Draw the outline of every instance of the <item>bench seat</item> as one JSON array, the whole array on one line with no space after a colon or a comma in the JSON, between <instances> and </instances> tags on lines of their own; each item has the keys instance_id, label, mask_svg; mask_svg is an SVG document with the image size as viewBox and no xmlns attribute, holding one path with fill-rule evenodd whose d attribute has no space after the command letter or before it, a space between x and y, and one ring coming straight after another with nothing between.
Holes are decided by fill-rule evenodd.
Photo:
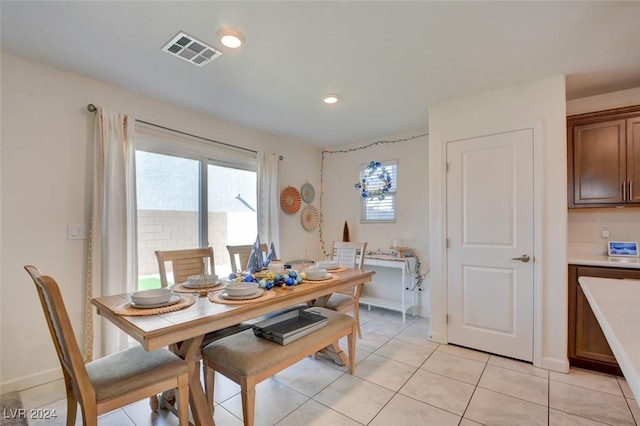
<instances>
[{"instance_id":1,"label":"bench seat","mask_svg":"<svg viewBox=\"0 0 640 426\"><path fill-rule=\"evenodd\" d=\"M355 342L356 324L353 317L324 308L315 307L308 310L328 317L327 325L303 337L284 346L266 339L255 336L252 330L247 330L218 340L206 346L202 351L205 373L205 387L210 410L213 416L213 403L214 373L217 371L241 386L242 405L245 425L252 426L254 421L255 386L262 381L274 375L288 367L328 346L335 345L340 338L348 335L348 370L352 375L355 370Z\"/></svg>"}]
</instances>

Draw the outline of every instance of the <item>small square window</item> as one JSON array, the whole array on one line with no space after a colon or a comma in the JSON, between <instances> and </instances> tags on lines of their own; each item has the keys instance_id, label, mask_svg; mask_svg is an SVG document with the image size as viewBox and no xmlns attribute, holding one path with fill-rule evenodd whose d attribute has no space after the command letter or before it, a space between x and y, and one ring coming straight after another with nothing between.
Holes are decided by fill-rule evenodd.
<instances>
[{"instance_id":1,"label":"small square window","mask_svg":"<svg viewBox=\"0 0 640 426\"><path fill-rule=\"evenodd\" d=\"M391 187L384 194L384 198L373 197L372 199L362 197L361 219L361 223L374 222L395 222L396 218L396 201L397 179L397 161L393 161L381 162L380 167L385 169L384 175L388 175L391 179ZM360 181L367 176L367 190L368 192L383 188L385 183L380 174L371 174L368 165L363 165L360 169Z\"/></svg>"}]
</instances>

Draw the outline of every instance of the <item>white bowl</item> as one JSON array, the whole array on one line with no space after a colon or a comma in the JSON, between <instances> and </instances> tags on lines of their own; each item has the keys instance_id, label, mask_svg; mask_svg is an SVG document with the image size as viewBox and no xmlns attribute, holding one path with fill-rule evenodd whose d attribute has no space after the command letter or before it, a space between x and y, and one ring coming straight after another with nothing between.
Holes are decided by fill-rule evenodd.
<instances>
[{"instance_id":1,"label":"white bowl","mask_svg":"<svg viewBox=\"0 0 640 426\"><path fill-rule=\"evenodd\" d=\"M152 305L166 303L171 297L173 293L171 289L166 287L164 288L160 288L148 290L141 291L133 293L130 297L132 302L138 305Z\"/></svg>"},{"instance_id":2,"label":"white bowl","mask_svg":"<svg viewBox=\"0 0 640 426\"><path fill-rule=\"evenodd\" d=\"M306 274L308 278L322 278L326 276L327 274L327 270L323 268L314 267L310 267L305 270Z\"/></svg>"},{"instance_id":3,"label":"white bowl","mask_svg":"<svg viewBox=\"0 0 640 426\"><path fill-rule=\"evenodd\" d=\"M195 284L193 285L200 283L202 278L204 278L204 283L207 284L213 284L217 282L218 278L218 276L214 274L208 274L203 277L202 275L195 275L189 276L186 281L190 284Z\"/></svg>"},{"instance_id":4,"label":"white bowl","mask_svg":"<svg viewBox=\"0 0 640 426\"><path fill-rule=\"evenodd\" d=\"M258 289L258 282L230 282L225 286L225 290L229 296L245 296L254 294Z\"/></svg>"},{"instance_id":5,"label":"white bowl","mask_svg":"<svg viewBox=\"0 0 640 426\"><path fill-rule=\"evenodd\" d=\"M320 261L316 262L317 267L327 269L335 269L339 267L338 263L335 261L330 261L326 260L324 261Z\"/></svg>"}]
</instances>

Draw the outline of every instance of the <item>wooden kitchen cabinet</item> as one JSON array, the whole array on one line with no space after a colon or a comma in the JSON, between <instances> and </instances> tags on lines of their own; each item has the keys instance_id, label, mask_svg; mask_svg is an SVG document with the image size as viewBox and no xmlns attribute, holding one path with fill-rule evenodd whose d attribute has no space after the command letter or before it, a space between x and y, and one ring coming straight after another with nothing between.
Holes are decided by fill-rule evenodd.
<instances>
[{"instance_id":1,"label":"wooden kitchen cabinet","mask_svg":"<svg viewBox=\"0 0 640 426\"><path fill-rule=\"evenodd\" d=\"M618 109L572 116L567 118L568 142L568 176L569 208L589 207L640 206L640 105Z\"/></svg>"},{"instance_id":2,"label":"wooden kitchen cabinet","mask_svg":"<svg viewBox=\"0 0 640 426\"><path fill-rule=\"evenodd\" d=\"M578 277L585 276L603 278L626 279L640 279L640 270L589 266L569 265L569 273L568 346L568 358L572 366L613 374L623 375L612 352L601 328L578 282Z\"/></svg>"}]
</instances>

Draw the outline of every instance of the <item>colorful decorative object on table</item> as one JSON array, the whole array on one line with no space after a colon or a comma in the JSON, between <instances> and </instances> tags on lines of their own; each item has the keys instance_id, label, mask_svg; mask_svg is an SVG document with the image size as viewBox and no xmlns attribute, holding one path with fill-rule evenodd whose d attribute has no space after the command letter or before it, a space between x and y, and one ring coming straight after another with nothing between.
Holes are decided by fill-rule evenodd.
<instances>
[{"instance_id":1,"label":"colorful decorative object on table","mask_svg":"<svg viewBox=\"0 0 640 426\"><path fill-rule=\"evenodd\" d=\"M261 244L259 236L257 236L251 251L248 263L246 268L252 273L253 273L262 269L266 266L262 253Z\"/></svg>"},{"instance_id":2,"label":"colorful decorative object on table","mask_svg":"<svg viewBox=\"0 0 640 426\"><path fill-rule=\"evenodd\" d=\"M275 243L271 242L266 261L265 262L265 266L268 266L271 262L271 261L279 259L277 257L277 256L274 244Z\"/></svg>"},{"instance_id":3,"label":"colorful decorative object on table","mask_svg":"<svg viewBox=\"0 0 640 426\"><path fill-rule=\"evenodd\" d=\"M371 200L375 199L382 200L385 198L385 193L391 189L392 181L389 171L379 162L371 161L366 168L363 176L360 182L357 183L353 186L361 191L361 198Z\"/></svg>"},{"instance_id":4,"label":"colorful decorative object on table","mask_svg":"<svg viewBox=\"0 0 640 426\"><path fill-rule=\"evenodd\" d=\"M261 278L257 278L254 274L250 274L244 275L230 274L229 278L237 282L257 282L260 289L270 290L276 286L283 287L289 287L299 285L306 278L306 274L303 272L298 273L296 270L286 270L280 274L273 271L269 271L264 274L260 274Z\"/></svg>"},{"instance_id":5,"label":"colorful decorative object on table","mask_svg":"<svg viewBox=\"0 0 640 426\"><path fill-rule=\"evenodd\" d=\"M301 216L301 220L303 228L308 231L312 231L317 227L320 222L320 216L318 211L313 205L307 205L303 210Z\"/></svg>"},{"instance_id":6,"label":"colorful decorative object on table","mask_svg":"<svg viewBox=\"0 0 640 426\"><path fill-rule=\"evenodd\" d=\"M288 214L293 214L297 213L300 208L301 204L301 199L300 194L296 188L291 186L288 186L282 191L280 199L281 208Z\"/></svg>"},{"instance_id":7,"label":"colorful decorative object on table","mask_svg":"<svg viewBox=\"0 0 640 426\"><path fill-rule=\"evenodd\" d=\"M313 186L309 183L305 183L301 188L300 193L301 193L302 199L305 203L309 204L314 201L315 195L315 190Z\"/></svg>"}]
</instances>

